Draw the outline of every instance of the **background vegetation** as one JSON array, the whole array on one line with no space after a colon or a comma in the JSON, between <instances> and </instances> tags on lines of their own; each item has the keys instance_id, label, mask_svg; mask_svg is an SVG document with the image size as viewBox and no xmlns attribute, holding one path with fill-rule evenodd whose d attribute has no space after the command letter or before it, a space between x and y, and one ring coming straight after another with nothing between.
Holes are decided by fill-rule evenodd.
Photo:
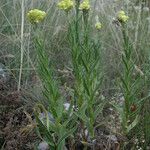
<instances>
[{"instance_id":1,"label":"background vegetation","mask_svg":"<svg viewBox=\"0 0 150 150\"><path fill-rule=\"evenodd\" d=\"M91 3L91 8L89 16L90 40L96 41L100 40L100 65L99 72L103 79L103 81L100 86L98 98L106 102L102 112L96 120L98 126L98 130L96 134L100 139L95 147L102 149L101 145L105 145L105 149L111 149L116 141L118 149L141 149L146 150L150 149L150 113L149 88L150 84L149 80L150 72L150 0L94 0ZM48 67L53 69L53 79L57 81L58 86L58 90L65 99L64 102L69 102L75 80L73 73L74 66L72 64L72 46L68 38L68 28L69 30L68 20L73 18L75 13L71 11L67 19L66 13L58 9L57 5L58 1L56 0L42 0L38 1L30 0L21 1L15 0L1 0L0 3L0 72L0 81L4 85L0 87L1 103L2 113L6 112L14 112L14 108L8 108L10 92L14 97L14 92L17 92L17 100L19 98L22 104L21 104L29 122L23 126L31 124L34 129L35 122L30 120L32 120L33 110L29 111L28 109L33 107L38 103L46 102L43 105L47 103L42 91L43 87L43 83L47 83L39 75L38 71L40 67L38 60L37 48L35 45L33 38L33 28L27 19L26 15L29 10L36 8L45 11L47 15L43 23L39 25L40 30L42 33L43 46L50 65ZM129 42L132 46L132 54L129 56L132 60L131 64L132 68L128 74L132 76L128 81L134 85L130 87L130 91L135 91L130 93L135 99L131 106L136 108L136 114L131 114L131 118L136 115L140 116L134 128L126 135L123 131L121 123L118 117L120 113L118 107L120 108L124 102L124 98L126 93L125 84L121 77L123 77L124 67L128 62L122 61L122 52L124 48L124 39L122 36L122 27L116 20L118 11L124 10L129 17L126 30ZM3 147L7 146L9 140L0 131L1 137L1 141ZM101 22L102 28L99 32L95 28L95 24L97 20ZM105 137L104 144L100 142L102 137L101 133L103 133L108 132ZM33 141L38 145L42 138ZM20 106L16 108L20 111ZM116 140L111 138L115 136ZM6 104L2 103L7 100ZM7 150L11 148L3 148ZM3 122L2 118L0 121Z\"/></svg>"}]
</instances>

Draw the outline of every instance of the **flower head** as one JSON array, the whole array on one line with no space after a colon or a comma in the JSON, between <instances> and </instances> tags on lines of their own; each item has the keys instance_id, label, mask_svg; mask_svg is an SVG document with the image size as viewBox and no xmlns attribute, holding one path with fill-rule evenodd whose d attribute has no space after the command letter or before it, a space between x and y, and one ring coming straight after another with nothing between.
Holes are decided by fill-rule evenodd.
<instances>
[{"instance_id":1,"label":"flower head","mask_svg":"<svg viewBox=\"0 0 150 150\"><path fill-rule=\"evenodd\" d=\"M102 24L99 22L98 21L95 25L95 27L98 31L99 30L102 28Z\"/></svg>"},{"instance_id":2,"label":"flower head","mask_svg":"<svg viewBox=\"0 0 150 150\"><path fill-rule=\"evenodd\" d=\"M58 3L59 10L60 9L67 11L68 11L73 8L74 4L72 0L62 0L62 1Z\"/></svg>"},{"instance_id":3,"label":"flower head","mask_svg":"<svg viewBox=\"0 0 150 150\"><path fill-rule=\"evenodd\" d=\"M80 4L79 9L82 10L89 10L90 9L90 5L89 0L85 0Z\"/></svg>"},{"instance_id":4,"label":"flower head","mask_svg":"<svg viewBox=\"0 0 150 150\"><path fill-rule=\"evenodd\" d=\"M119 11L118 14L118 20L122 23L123 23L127 22L129 18L125 13L124 11Z\"/></svg>"},{"instance_id":5,"label":"flower head","mask_svg":"<svg viewBox=\"0 0 150 150\"><path fill-rule=\"evenodd\" d=\"M31 24L35 24L40 22L43 21L43 20L46 16L46 12L36 9L32 9L34 10L30 10L27 14L28 20L29 20Z\"/></svg>"}]
</instances>

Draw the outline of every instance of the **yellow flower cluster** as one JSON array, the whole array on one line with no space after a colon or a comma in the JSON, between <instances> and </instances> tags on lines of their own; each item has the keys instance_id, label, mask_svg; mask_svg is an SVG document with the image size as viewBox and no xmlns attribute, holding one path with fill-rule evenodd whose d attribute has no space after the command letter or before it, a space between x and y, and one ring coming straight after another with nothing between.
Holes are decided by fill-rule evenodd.
<instances>
[{"instance_id":1,"label":"yellow flower cluster","mask_svg":"<svg viewBox=\"0 0 150 150\"><path fill-rule=\"evenodd\" d=\"M36 9L32 9L34 10L30 10L27 14L27 17L29 20L31 24L35 24L40 22L43 21L43 20L46 16L46 12Z\"/></svg>"},{"instance_id":2,"label":"yellow flower cluster","mask_svg":"<svg viewBox=\"0 0 150 150\"><path fill-rule=\"evenodd\" d=\"M128 21L129 17L126 15L124 11L119 11L118 14L118 19L119 21L124 23Z\"/></svg>"},{"instance_id":3,"label":"yellow flower cluster","mask_svg":"<svg viewBox=\"0 0 150 150\"><path fill-rule=\"evenodd\" d=\"M102 28L102 24L99 22L98 21L95 25L95 27L98 31L99 30Z\"/></svg>"},{"instance_id":4,"label":"yellow flower cluster","mask_svg":"<svg viewBox=\"0 0 150 150\"><path fill-rule=\"evenodd\" d=\"M63 10L68 11L73 8L74 4L72 0L62 0L62 1L58 3L58 7Z\"/></svg>"},{"instance_id":5,"label":"yellow flower cluster","mask_svg":"<svg viewBox=\"0 0 150 150\"><path fill-rule=\"evenodd\" d=\"M85 0L80 4L79 9L82 10L89 10L90 9L90 5L89 0Z\"/></svg>"}]
</instances>

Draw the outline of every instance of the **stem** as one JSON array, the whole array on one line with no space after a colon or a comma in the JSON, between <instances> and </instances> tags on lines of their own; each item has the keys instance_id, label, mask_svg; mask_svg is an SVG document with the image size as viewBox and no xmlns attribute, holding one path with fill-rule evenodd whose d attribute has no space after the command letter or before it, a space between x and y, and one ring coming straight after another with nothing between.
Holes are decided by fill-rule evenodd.
<instances>
[{"instance_id":1,"label":"stem","mask_svg":"<svg viewBox=\"0 0 150 150\"><path fill-rule=\"evenodd\" d=\"M75 24L76 38L76 43L79 44L79 10L80 0L76 0L76 17Z\"/></svg>"},{"instance_id":2,"label":"stem","mask_svg":"<svg viewBox=\"0 0 150 150\"><path fill-rule=\"evenodd\" d=\"M83 10L83 14L84 26L84 39L85 47L88 47L88 20L89 14L88 10Z\"/></svg>"},{"instance_id":3,"label":"stem","mask_svg":"<svg viewBox=\"0 0 150 150\"><path fill-rule=\"evenodd\" d=\"M21 19L21 50L20 65L19 79L18 86L18 91L20 91L21 85L22 71L23 67L23 63L24 49L24 15L25 9L24 4L24 0L22 0L21 8L22 12Z\"/></svg>"},{"instance_id":4,"label":"stem","mask_svg":"<svg viewBox=\"0 0 150 150\"><path fill-rule=\"evenodd\" d=\"M125 27L123 24L122 34L123 32L124 47L124 55L122 56L124 60L123 62L124 64L124 68L125 66L124 71L124 79L126 86L124 87L125 89L125 94L124 92L125 96L125 112L126 120L128 120L129 108L129 97L130 93L129 88L130 88L129 84L130 80L129 77L130 79L130 70L129 72L130 64L129 66L130 62L130 56L131 58L129 50L129 44L127 35L126 34Z\"/></svg>"}]
</instances>

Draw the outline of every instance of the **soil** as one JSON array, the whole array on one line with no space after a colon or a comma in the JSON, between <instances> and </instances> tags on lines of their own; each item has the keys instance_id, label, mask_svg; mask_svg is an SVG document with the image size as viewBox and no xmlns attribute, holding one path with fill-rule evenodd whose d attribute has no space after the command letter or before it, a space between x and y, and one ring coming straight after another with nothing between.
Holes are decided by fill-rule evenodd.
<instances>
[{"instance_id":1,"label":"soil","mask_svg":"<svg viewBox=\"0 0 150 150\"><path fill-rule=\"evenodd\" d=\"M28 114L32 114L32 110L25 110L24 108L24 104L21 100L21 92L17 92L16 89L14 81L10 79L9 81L5 82L0 82L0 148L4 150L30 150L34 149L34 142L38 140L37 136L34 131L31 127L32 123L31 125L30 115L26 115Z\"/></svg>"},{"instance_id":2,"label":"soil","mask_svg":"<svg viewBox=\"0 0 150 150\"><path fill-rule=\"evenodd\" d=\"M23 93L16 90L17 89L16 84L12 78L10 76L9 80L4 81L0 82L0 148L3 150L32 150L37 149L38 145L41 141L37 136L35 129L36 124L33 120L33 113L32 106L30 106L23 102L21 98L23 95ZM88 149L91 150L119 150L120 148L120 137L110 132L110 128L103 125L104 126L97 127L96 130L96 137L93 141L89 140L88 145ZM83 150L85 146L81 143L80 138L77 138L75 143L74 150ZM105 111L106 115L105 117L111 112L106 112L110 108L106 108ZM68 150L72 150L67 145L69 145L69 141L66 143L68 143L66 146ZM98 122L103 122L102 120L98 120ZM47 150L45 149L40 149L43 150Z\"/></svg>"}]
</instances>

